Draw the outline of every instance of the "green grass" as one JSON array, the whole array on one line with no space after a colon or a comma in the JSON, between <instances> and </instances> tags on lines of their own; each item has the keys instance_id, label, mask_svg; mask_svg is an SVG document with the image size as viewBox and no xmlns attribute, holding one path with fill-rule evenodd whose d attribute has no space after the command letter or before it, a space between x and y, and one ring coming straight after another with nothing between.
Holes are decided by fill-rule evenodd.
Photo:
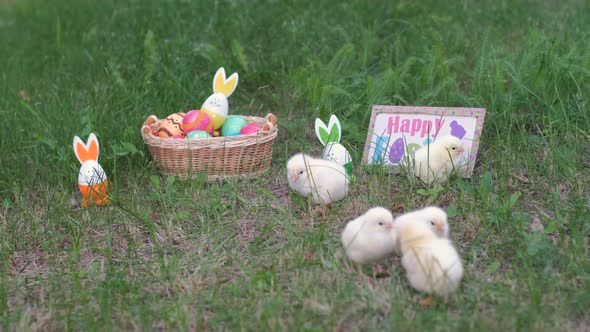
<instances>
[{"instance_id":1,"label":"green grass","mask_svg":"<svg viewBox=\"0 0 590 332\"><path fill-rule=\"evenodd\" d=\"M0 330L149 330L153 329L206 330L586 330L590 329L590 97L590 23L586 1L395 1L341 3L337 1L258 2L160 1L23 1L0 1ZM145 117L198 108L211 91L211 78L219 66L240 73L240 84L231 99L231 113L253 115L277 114L280 127L270 174L259 179L211 184L160 177L138 132ZM403 177L363 171L359 165L372 104L485 107L488 111L474 177L452 180L441 192L423 191ZM338 236L346 221L374 205L411 209L428 204L443 206L451 215L451 235L464 259L466 274L458 294L427 309L419 305L421 295L410 288L396 257L387 263L391 277L372 280L370 268L359 270L344 257ZM312 214L305 201L288 194L284 166L288 156L301 151L319 153L321 147L313 132L313 119L336 113L343 123L343 140L354 156L357 180L348 197L324 215ZM79 166L70 145L75 134L84 138L95 131L102 146L100 161L112 182L113 205L101 208L71 209L79 197L75 179ZM534 220L545 227L538 233L529 229Z\"/></svg>"}]
</instances>

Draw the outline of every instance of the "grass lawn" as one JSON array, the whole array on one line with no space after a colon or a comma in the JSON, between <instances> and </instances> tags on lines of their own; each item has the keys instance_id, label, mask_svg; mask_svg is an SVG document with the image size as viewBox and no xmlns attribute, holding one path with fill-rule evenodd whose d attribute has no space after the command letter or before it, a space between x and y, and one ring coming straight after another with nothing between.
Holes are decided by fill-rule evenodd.
<instances>
[{"instance_id":1,"label":"grass lawn","mask_svg":"<svg viewBox=\"0 0 590 332\"><path fill-rule=\"evenodd\" d=\"M586 1L322 1L249 1L127 0L0 1L0 330L381 330L590 331L590 8ZM198 108L211 92L211 79L219 66L240 74L240 83L230 99L232 114L255 115L276 114L280 125L270 173L258 179L213 183L159 176L138 130L145 118ZM472 179L454 179L440 191L422 190L404 177L365 171L359 166L372 104L484 107L487 111L475 174ZM390 276L372 279L372 267L355 267L344 255L338 238L346 222L376 204L402 212L430 204L441 206L450 213L451 235L465 263L465 277L457 294L428 308L419 304L423 296L409 287L398 257L384 262ZM306 200L289 194L284 165L292 154L303 151L318 155L322 149L313 132L313 119L336 113L343 124L343 141L354 156L356 181L348 196L324 214L313 213ZM76 181L79 164L71 148L74 135L86 138L95 131L101 144L100 161L110 179L113 202L106 208L73 209L80 199Z\"/></svg>"}]
</instances>

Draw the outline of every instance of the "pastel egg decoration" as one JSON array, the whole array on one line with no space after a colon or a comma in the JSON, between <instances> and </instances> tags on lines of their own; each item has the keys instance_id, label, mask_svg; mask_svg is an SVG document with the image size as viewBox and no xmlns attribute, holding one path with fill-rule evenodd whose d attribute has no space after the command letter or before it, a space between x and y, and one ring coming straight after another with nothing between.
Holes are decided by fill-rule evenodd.
<instances>
[{"instance_id":1,"label":"pastel egg decoration","mask_svg":"<svg viewBox=\"0 0 590 332\"><path fill-rule=\"evenodd\" d=\"M201 111L207 114L209 118L210 118L214 128L214 130L219 130L223 125L226 120L227 113L225 116L208 109L205 104L204 104Z\"/></svg>"},{"instance_id":2,"label":"pastel egg decoration","mask_svg":"<svg viewBox=\"0 0 590 332\"><path fill-rule=\"evenodd\" d=\"M240 131L248 124L247 120L239 116L230 116L225 122L222 127L221 131L221 135L224 136L236 136L240 135Z\"/></svg>"},{"instance_id":3,"label":"pastel egg decoration","mask_svg":"<svg viewBox=\"0 0 590 332\"><path fill-rule=\"evenodd\" d=\"M201 107L201 111L205 112L210 118L213 124L215 131L221 128L228 117L229 109L228 97L232 94L237 86L239 77L237 73L234 73L227 78L224 68L222 67L217 70L213 80L213 94L207 98Z\"/></svg>"},{"instance_id":4,"label":"pastel egg decoration","mask_svg":"<svg viewBox=\"0 0 590 332\"><path fill-rule=\"evenodd\" d=\"M201 130L192 130L186 135L186 139L199 139L208 138L212 136L207 132L202 130Z\"/></svg>"},{"instance_id":5,"label":"pastel egg decoration","mask_svg":"<svg viewBox=\"0 0 590 332\"><path fill-rule=\"evenodd\" d=\"M156 130L157 136L164 138L169 138L180 135L185 136L184 132L182 128L182 123L185 113L175 113L170 115L160 122L159 126Z\"/></svg>"},{"instance_id":6,"label":"pastel egg decoration","mask_svg":"<svg viewBox=\"0 0 590 332\"><path fill-rule=\"evenodd\" d=\"M403 138L398 138L392 145L389 154L389 161L393 164L400 162L405 152L405 147Z\"/></svg>"},{"instance_id":7,"label":"pastel egg decoration","mask_svg":"<svg viewBox=\"0 0 590 332\"><path fill-rule=\"evenodd\" d=\"M207 132L213 135L214 127L212 122L208 114L199 110L192 110L187 112L183 119L182 126L183 129L186 134L190 133L191 131L198 130Z\"/></svg>"},{"instance_id":8,"label":"pastel egg decoration","mask_svg":"<svg viewBox=\"0 0 590 332\"><path fill-rule=\"evenodd\" d=\"M410 143L409 145L408 143L406 150L407 148L407 155L412 155L414 154L416 150L420 149L422 146L418 144L414 143Z\"/></svg>"},{"instance_id":9,"label":"pastel egg decoration","mask_svg":"<svg viewBox=\"0 0 590 332\"><path fill-rule=\"evenodd\" d=\"M250 123L246 125L240 130L240 134L245 135L257 133L260 129L260 126L256 124L252 123Z\"/></svg>"}]
</instances>

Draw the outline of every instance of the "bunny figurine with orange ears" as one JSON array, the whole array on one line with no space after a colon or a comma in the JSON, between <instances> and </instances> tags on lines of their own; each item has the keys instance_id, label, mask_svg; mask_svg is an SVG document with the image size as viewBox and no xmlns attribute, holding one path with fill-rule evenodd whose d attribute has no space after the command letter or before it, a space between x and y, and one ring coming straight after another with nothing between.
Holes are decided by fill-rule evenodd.
<instances>
[{"instance_id":1,"label":"bunny figurine with orange ears","mask_svg":"<svg viewBox=\"0 0 590 332\"><path fill-rule=\"evenodd\" d=\"M222 67L217 70L213 80L213 94L207 98L201 107L201 111L205 112L210 118L213 123L215 131L218 133L228 115L229 109L228 97L233 93L237 86L239 78L238 74L234 73L226 79L225 69Z\"/></svg>"},{"instance_id":2,"label":"bunny figurine with orange ears","mask_svg":"<svg viewBox=\"0 0 590 332\"><path fill-rule=\"evenodd\" d=\"M328 126L320 119L316 117L315 124L315 132L319 140L325 147L323 151L323 159L330 160L344 167L348 176L352 176L353 165L351 156L347 149L340 143L341 135L341 126L339 120L335 115L331 115L329 121Z\"/></svg>"},{"instance_id":3,"label":"bunny figurine with orange ears","mask_svg":"<svg viewBox=\"0 0 590 332\"><path fill-rule=\"evenodd\" d=\"M82 208L92 204L99 205L105 205L109 200L107 193L108 180L102 166L98 163L99 151L99 143L94 133L91 133L86 144L77 136L74 137L73 143L73 147L75 154L81 165L80 171L78 177L78 183L80 191L83 197L81 204Z\"/></svg>"}]
</instances>

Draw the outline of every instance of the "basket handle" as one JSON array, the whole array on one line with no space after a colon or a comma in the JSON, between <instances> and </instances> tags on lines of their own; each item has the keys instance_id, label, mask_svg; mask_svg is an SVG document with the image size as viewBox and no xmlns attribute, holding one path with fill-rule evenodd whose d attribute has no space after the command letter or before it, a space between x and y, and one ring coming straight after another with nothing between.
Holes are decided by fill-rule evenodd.
<instances>
[{"instance_id":1,"label":"basket handle","mask_svg":"<svg viewBox=\"0 0 590 332\"><path fill-rule=\"evenodd\" d=\"M152 133L152 131L150 127L145 125L143 125L141 129L141 131L144 135L148 135Z\"/></svg>"},{"instance_id":2,"label":"basket handle","mask_svg":"<svg viewBox=\"0 0 590 332\"><path fill-rule=\"evenodd\" d=\"M265 119L268 121L261 127L261 131L266 132L270 132L273 128L277 126L277 118L274 114L270 113L268 113L265 117Z\"/></svg>"},{"instance_id":3,"label":"basket handle","mask_svg":"<svg viewBox=\"0 0 590 332\"><path fill-rule=\"evenodd\" d=\"M150 115L144 122L142 125L141 130L142 134L149 135L151 135L152 131L151 128L152 126L156 126L156 128L161 120L157 118L158 117L154 115Z\"/></svg>"}]
</instances>

